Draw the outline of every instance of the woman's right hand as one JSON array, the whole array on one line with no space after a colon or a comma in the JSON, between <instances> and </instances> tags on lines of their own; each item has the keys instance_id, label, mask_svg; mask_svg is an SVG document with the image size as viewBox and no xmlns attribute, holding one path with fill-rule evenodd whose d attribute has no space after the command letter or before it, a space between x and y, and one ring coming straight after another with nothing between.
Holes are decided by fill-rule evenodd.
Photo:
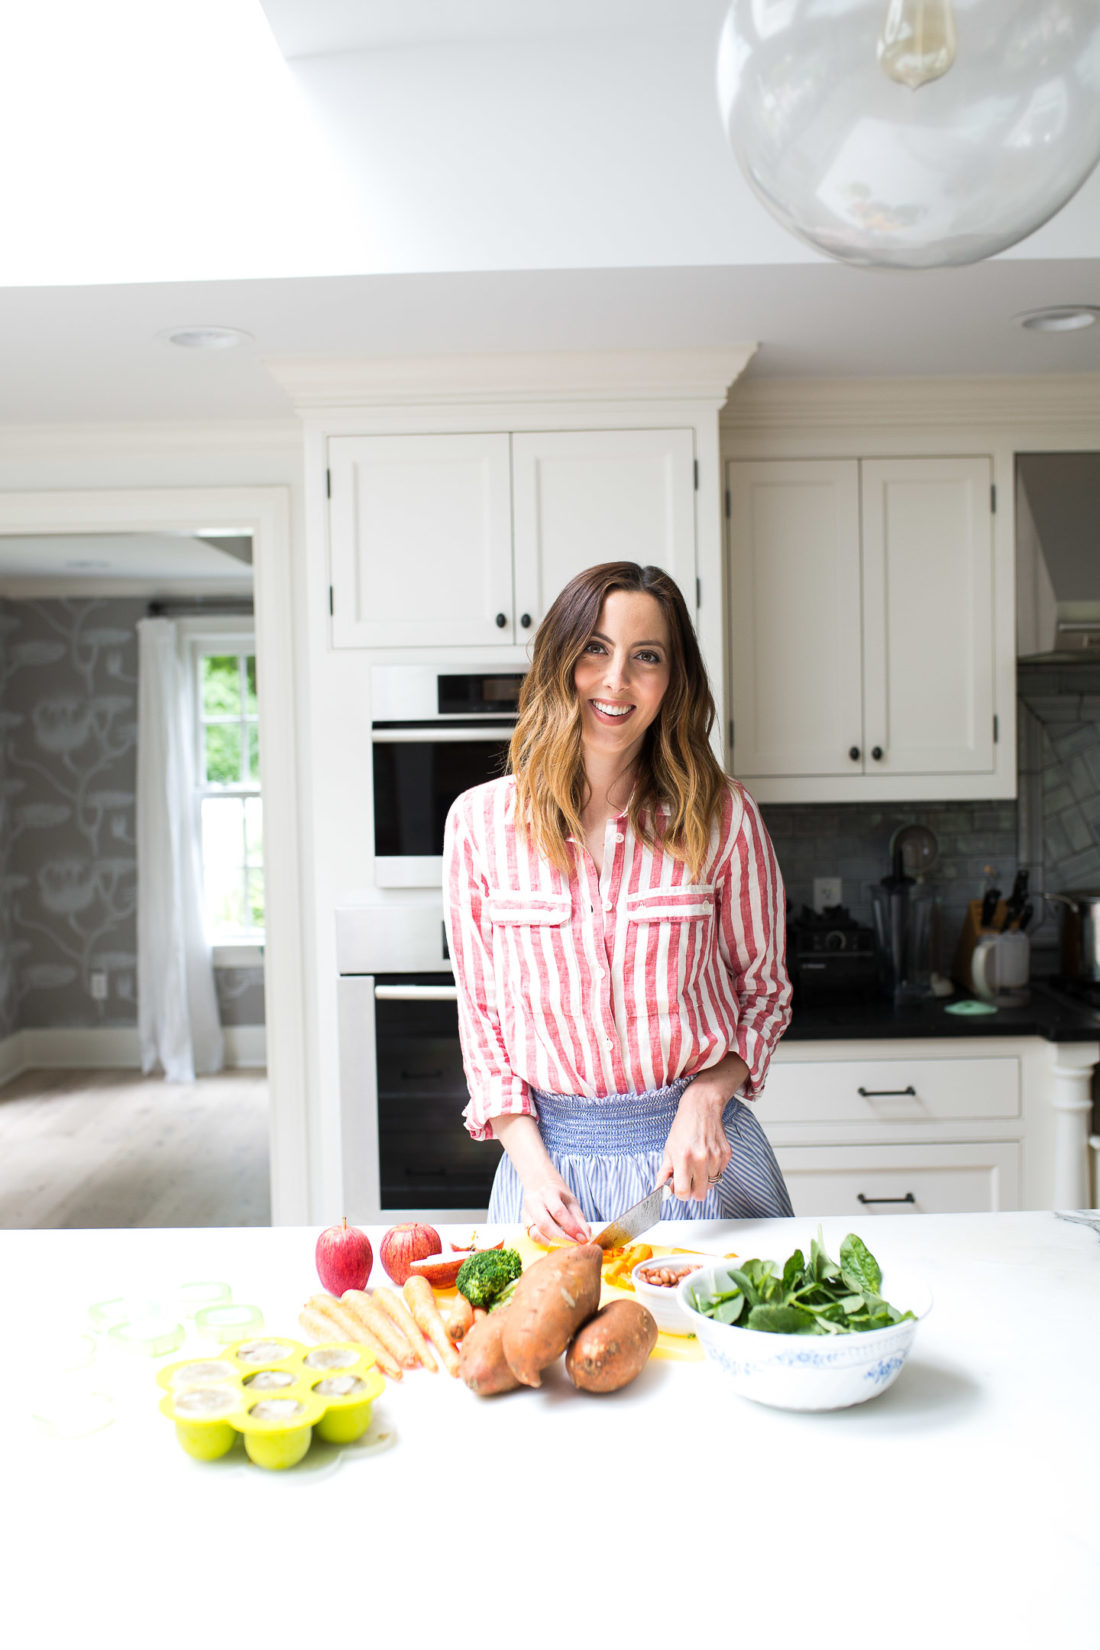
<instances>
[{"instance_id":1,"label":"woman's right hand","mask_svg":"<svg viewBox=\"0 0 1100 1650\"><path fill-rule=\"evenodd\" d=\"M524 1190L522 1217L530 1235L548 1243L585 1243L590 1241L590 1234L578 1201L554 1165L539 1133L535 1119L528 1114L505 1114L492 1119L493 1132L511 1159Z\"/></svg>"},{"instance_id":2,"label":"woman's right hand","mask_svg":"<svg viewBox=\"0 0 1100 1650\"><path fill-rule=\"evenodd\" d=\"M525 1195L522 1210L522 1217L530 1237L546 1242L555 1243L569 1242L584 1243L590 1242L590 1233L577 1198L557 1173L553 1170L551 1175L541 1179L535 1184L524 1183Z\"/></svg>"}]
</instances>

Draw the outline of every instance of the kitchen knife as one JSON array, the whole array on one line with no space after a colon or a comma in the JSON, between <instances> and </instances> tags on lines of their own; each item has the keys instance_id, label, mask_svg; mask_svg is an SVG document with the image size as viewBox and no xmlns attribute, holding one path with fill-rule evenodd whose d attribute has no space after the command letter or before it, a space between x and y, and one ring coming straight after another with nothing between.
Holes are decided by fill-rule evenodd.
<instances>
[{"instance_id":1,"label":"kitchen knife","mask_svg":"<svg viewBox=\"0 0 1100 1650\"><path fill-rule=\"evenodd\" d=\"M1029 900L1025 905L1016 925L1018 931L1025 931L1032 918L1034 909L1033 903Z\"/></svg>"},{"instance_id":2,"label":"kitchen knife","mask_svg":"<svg viewBox=\"0 0 1100 1650\"><path fill-rule=\"evenodd\" d=\"M1000 890L996 888L989 888L983 898L980 916L980 927L989 928L992 924L1000 898Z\"/></svg>"},{"instance_id":3,"label":"kitchen knife","mask_svg":"<svg viewBox=\"0 0 1100 1650\"><path fill-rule=\"evenodd\" d=\"M593 1241L604 1251L625 1246L659 1221L664 1187L659 1186L593 1237Z\"/></svg>"},{"instance_id":4,"label":"kitchen knife","mask_svg":"<svg viewBox=\"0 0 1100 1650\"><path fill-rule=\"evenodd\" d=\"M1012 927L1016 922L1023 910L1027 901L1028 891L1029 872L1026 868L1017 871L1009 899L1007 903L1005 920L1003 925L1006 929Z\"/></svg>"}]
</instances>

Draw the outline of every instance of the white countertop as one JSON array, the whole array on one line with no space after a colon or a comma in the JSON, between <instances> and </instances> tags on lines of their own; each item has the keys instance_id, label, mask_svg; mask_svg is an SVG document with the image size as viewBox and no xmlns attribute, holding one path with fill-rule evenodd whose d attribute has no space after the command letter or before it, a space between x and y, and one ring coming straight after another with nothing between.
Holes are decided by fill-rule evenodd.
<instances>
[{"instance_id":1,"label":"white countertop","mask_svg":"<svg viewBox=\"0 0 1100 1650\"><path fill-rule=\"evenodd\" d=\"M3 1624L37 1625L47 1650L103 1629L111 1645L328 1645L328 1629L355 1632L355 1646L478 1641L479 1646L600 1643L651 1644L674 1633L760 1647L883 1644L1080 1645L1100 1643L1100 1229L1030 1211L1023 1214L871 1217L856 1227L885 1267L902 1264L926 1278L935 1301L895 1386L865 1405L826 1414L790 1414L738 1399L712 1364L653 1359L631 1388L600 1399L575 1392L559 1366L540 1389L479 1400L459 1381L415 1371L377 1400L373 1431L389 1433L388 1446L364 1453L316 1445L298 1469L280 1475L252 1466L238 1450L218 1464L190 1460L159 1413L153 1363L100 1354L84 1377L115 1396L115 1422L87 1438L57 1440L29 1420L40 1381L32 1356L47 1315L58 1328L79 1327L93 1300L201 1279L225 1279L238 1299L262 1306L268 1331L300 1337L296 1313L317 1286L313 1228L2 1232L4 1504L17 1532L4 1542ZM662 1241L781 1258L810 1241L818 1222L800 1220L658 1227ZM459 1578L478 1569L469 1549L482 1542L517 1559L510 1569L487 1558L484 1587ZM826 1246L834 1253L851 1222L823 1219ZM673 1557L655 1564L643 1549L652 1539Z\"/></svg>"}]
</instances>

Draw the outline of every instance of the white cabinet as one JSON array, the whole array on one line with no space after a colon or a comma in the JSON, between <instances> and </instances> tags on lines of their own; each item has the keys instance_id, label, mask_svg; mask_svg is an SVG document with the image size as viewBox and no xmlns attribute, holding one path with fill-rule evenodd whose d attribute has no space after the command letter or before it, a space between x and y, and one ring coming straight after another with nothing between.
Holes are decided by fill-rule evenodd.
<instances>
[{"instance_id":1,"label":"white cabinet","mask_svg":"<svg viewBox=\"0 0 1100 1650\"><path fill-rule=\"evenodd\" d=\"M877 1214L989 1212L1019 1208L1019 1146L1012 1142L985 1142L978 1144L871 1146L833 1146L810 1148L779 1148L776 1155L784 1174L796 1216L846 1216L856 1222Z\"/></svg>"},{"instance_id":2,"label":"white cabinet","mask_svg":"<svg viewBox=\"0 0 1100 1650\"><path fill-rule=\"evenodd\" d=\"M532 633L557 593L573 574L599 561L628 560L659 565L674 577L695 610L694 436L686 429L652 429L333 436L329 442L329 470L333 645L338 647L477 646L522 642Z\"/></svg>"},{"instance_id":3,"label":"white cabinet","mask_svg":"<svg viewBox=\"0 0 1100 1650\"><path fill-rule=\"evenodd\" d=\"M729 463L730 645L735 770L762 801L844 799L872 793L864 781L876 781L876 795L937 795L943 777L964 775L987 787L994 768L994 607L991 460L986 457L734 461ZM816 788L796 792L768 781L818 780ZM902 787L884 788L878 781L898 781Z\"/></svg>"},{"instance_id":4,"label":"white cabinet","mask_svg":"<svg viewBox=\"0 0 1100 1650\"><path fill-rule=\"evenodd\" d=\"M1037 1107L1033 1064L1039 1044L998 1045L968 1039L964 1047L944 1041L925 1043L780 1044L756 1110L786 1178L796 1215L846 1215L855 1220L875 1213L966 1212L1019 1208L1025 1197L1024 1161L1029 1135L1041 1158L1045 1106ZM1032 1083L1030 1116L1024 1099L1028 1081ZM1046 1175L1032 1175L1032 1195Z\"/></svg>"}]
</instances>

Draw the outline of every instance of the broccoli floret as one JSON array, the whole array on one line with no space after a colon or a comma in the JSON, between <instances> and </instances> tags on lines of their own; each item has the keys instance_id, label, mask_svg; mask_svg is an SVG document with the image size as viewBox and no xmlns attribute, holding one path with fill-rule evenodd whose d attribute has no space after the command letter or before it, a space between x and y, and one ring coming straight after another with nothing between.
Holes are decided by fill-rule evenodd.
<instances>
[{"instance_id":1,"label":"broccoli floret","mask_svg":"<svg viewBox=\"0 0 1100 1650\"><path fill-rule=\"evenodd\" d=\"M476 1252L464 1261L457 1275L456 1287L472 1306L490 1308L497 1298L522 1273L522 1261L518 1252L513 1249L504 1248Z\"/></svg>"}]
</instances>

